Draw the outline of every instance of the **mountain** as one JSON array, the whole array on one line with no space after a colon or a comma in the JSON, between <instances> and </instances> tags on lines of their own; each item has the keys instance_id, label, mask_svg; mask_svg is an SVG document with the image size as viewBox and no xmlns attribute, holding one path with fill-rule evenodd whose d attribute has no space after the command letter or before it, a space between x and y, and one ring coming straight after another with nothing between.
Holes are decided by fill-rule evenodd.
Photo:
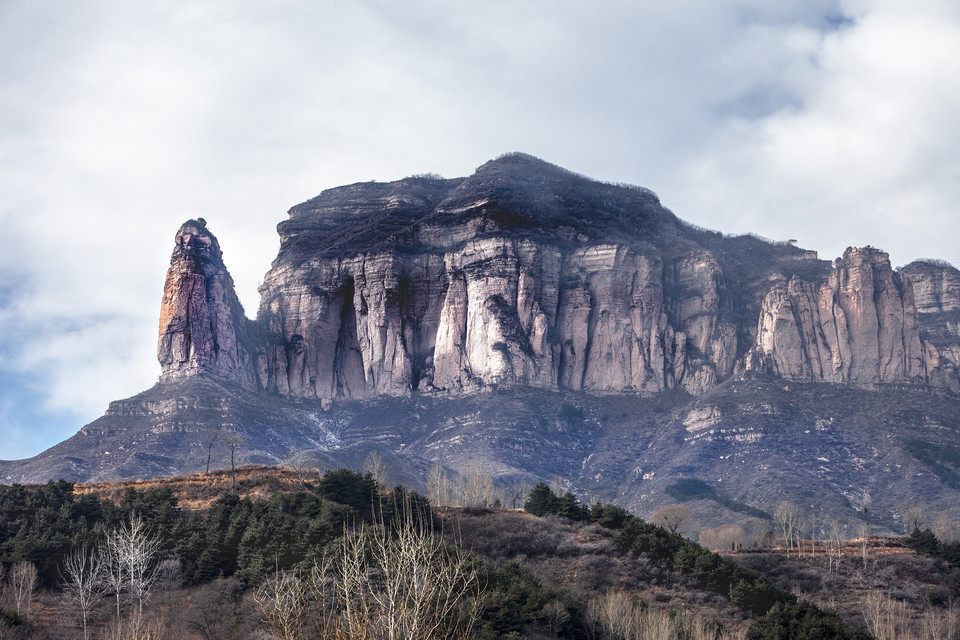
<instances>
[{"instance_id":1,"label":"mountain","mask_svg":"<svg viewBox=\"0 0 960 640\"><path fill-rule=\"evenodd\" d=\"M112 403L106 414L72 438L29 460L0 462L0 480L37 481L57 477L80 480L166 475L203 469L209 451L218 467L238 459L265 464L310 459L314 465L358 467L369 451L380 451L396 481L420 484L436 461L456 471L479 467L502 482L559 478L584 496L612 499L641 512L685 496L719 517L758 515L786 498L849 521L868 496L877 521L895 529L898 504L915 500L956 518L960 474L960 272L945 263L926 260L895 271L885 253L872 247L850 248L832 263L794 245L747 235L731 237L682 222L647 189L597 182L523 154L509 154L483 165L469 178L410 177L393 183L362 183L331 189L294 208L278 227L282 246L262 285L256 321L245 317L217 241L203 219L187 221L178 231L161 303L158 354L162 372L157 386L133 398ZM692 480L709 489L684 496Z\"/></svg>"}]
</instances>

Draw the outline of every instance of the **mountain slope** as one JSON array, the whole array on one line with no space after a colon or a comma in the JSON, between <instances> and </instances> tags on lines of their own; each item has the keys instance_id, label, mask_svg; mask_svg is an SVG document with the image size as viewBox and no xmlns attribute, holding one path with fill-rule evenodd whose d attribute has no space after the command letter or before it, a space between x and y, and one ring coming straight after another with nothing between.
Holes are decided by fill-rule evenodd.
<instances>
[{"instance_id":1,"label":"mountain slope","mask_svg":"<svg viewBox=\"0 0 960 640\"><path fill-rule=\"evenodd\" d=\"M468 178L413 177L391 183L363 183L332 189L294 208L278 227L282 248L264 280L256 321L244 317L217 241L202 219L187 221L178 232L164 291L158 347L162 373L158 386L111 406L106 414L63 443L30 460L0 462L0 478L12 483L59 477L88 481L202 470L213 433L222 434L210 451L217 466L229 464L231 453L248 462L312 461L316 466L358 466L370 450L380 451L397 479L417 487L435 461L460 471L478 466L502 481L561 478L583 495L609 499L645 513L670 500L668 489L683 478L703 481L726 500L769 512L783 498L850 521L868 495L881 522L894 529L898 503L913 499L954 515L960 488L958 401L960 274L947 264L927 261L894 271L885 253L870 247L849 249L834 262L819 260L814 252L749 236L731 237L685 224L643 188L599 183L519 153L486 163ZM747 518L702 502L699 510L713 518Z\"/></svg>"}]
</instances>

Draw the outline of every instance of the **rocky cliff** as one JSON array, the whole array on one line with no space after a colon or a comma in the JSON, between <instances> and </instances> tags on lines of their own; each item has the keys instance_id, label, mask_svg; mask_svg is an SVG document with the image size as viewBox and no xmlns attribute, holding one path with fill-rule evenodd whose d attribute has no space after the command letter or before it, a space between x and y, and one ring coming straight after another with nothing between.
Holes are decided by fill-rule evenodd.
<instances>
[{"instance_id":1,"label":"rocky cliff","mask_svg":"<svg viewBox=\"0 0 960 640\"><path fill-rule=\"evenodd\" d=\"M163 374L154 388L111 405L105 415L32 460L0 462L0 481L105 480L204 470L209 453L216 468L239 462L359 468L369 451L378 451L390 466L393 481L422 482L431 467L440 463L452 473L482 468L503 484L563 478L580 495L613 500L643 515L674 499L669 489L681 479L700 478L723 496L769 512L783 499L816 506L819 517L861 521L852 506L870 496L878 524L898 532L897 506L908 501L960 518L960 394L960 272L945 263L924 260L895 271L883 251L853 247L831 263L795 246L750 236L728 236L682 223L645 188L599 183L525 155L513 154L485 164L467 178L413 177L390 183L363 183L330 189L292 209L278 227L282 248L265 277L256 321L245 318L217 241L203 220L189 220L178 230L162 299L158 352ZM713 526L740 517L712 506Z\"/></svg>"},{"instance_id":2,"label":"rocky cliff","mask_svg":"<svg viewBox=\"0 0 960 640\"><path fill-rule=\"evenodd\" d=\"M486 164L467 179L411 178L389 184L369 183L332 189L290 211L290 219L280 224L281 250L261 288L262 301L255 327L247 328L215 240L203 224L190 220L178 233L162 307L159 352L165 381L203 372L218 375L283 396L331 400L429 392L461 394L487 388L519 385L549 390L650 394L678 387L696 395L747 369L761 370L786 379L863 384L910 383L956 386L955 369L923 332L913 287L921 287L921 309L951 307L960 283L913 269L913 276L894 272L885 253L872 248L850 249L831 265L791 245L746 237L732 238L688 226L662 207L651 191L598 183L524 155L511 155Z\"/></svg>"},{"instance_id":3,"label":"rocky cliff","mask_svg":"<svg viewBox=\"0 0 960 640\"><path fill-rule=\"evenodd\" d=\"M246 344L252 342L247 335L245 314L234 289L234 283L223 262L222 252L215 236L207 229L205 219L188 220L181 226L174 239L175 244L165 282L159 321L158 359L161 366L161 382L171 382L194 375L207 374L251 386L253 381Z\"/></svg>"},{"instance_id":4,"label":"rocky cliff","mask_svg":"<svg viewBox=\"0 0 960 640\"><path fill-rule=\"evenodd\" d=\"M921 326L914 295L914 286L909 276L893 271L886 254L870 247L860 249L850 248L834 262L827 278L821 282L808 282L800 278L772 277L772 286L763 301L753 362L786 379L869 384L884 382L907 382L951 384L942 367L940 354L931 343L921 338ZM927 281L920 278L919 284L925 287Z\"/></svg>"}]
</instances>

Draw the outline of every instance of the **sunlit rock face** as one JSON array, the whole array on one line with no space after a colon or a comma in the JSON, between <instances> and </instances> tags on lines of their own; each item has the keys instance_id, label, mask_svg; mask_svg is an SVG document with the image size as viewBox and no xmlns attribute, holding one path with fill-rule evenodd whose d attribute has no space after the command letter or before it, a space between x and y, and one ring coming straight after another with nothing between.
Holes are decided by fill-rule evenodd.
<instances>
[{"instance_id":1,"label":"sunlit rock face","mask_svg":"<svg viewBox=\"0 0 960 640\"><path fill-rule=\"evenodd\" d=\"M161 382L171 382L193 375L204 373L252 386L254 382L244 342L246 321L242 307L235 293L233 281L223 262L222 253L216 238L206 227L203 218L185 222L175 235L175 244L165 282L159 322L158 358L161 365Z\"/></svg>"},{"instance_id":2,"label":"sunlit rock face","mask_svg":"<svg viewBox=\"0 0 960 640\"><path fill-rule=\"evenodd\" d=\"M188 221L178 232L162 304L159 352L164 381L205 372L282 396L330 400L425 393L447 395L514 386L605 393L652 394L675 388L698 395L745 371L754 370L792 380L869 384L895 382L953 385L957 354L924 338L922 314L960 311L960 274L894 271L883 251L852 248L832 264L787 243L775 243L750 236L730 237L683 224L646 189L595 182L528 156L513 154L483 165L469 178L414 177L391 183L364 183L331 189L294 208L278 228L282 246L261 287L261 304L256 322L245 320L215 238L201 221Z\"/></svg>"},{"instance_id":3,"label":"sunlit rock face","mask_svg":"<svg viewBox=\"0 0 960 640\"><path fill-rule=\"evenodd\" d=\"M919 318L910 278L893 271L887 255L879 250L868 248L850 248L835 262L827 278L820 282L807 282L800 278L776 278L762 305L755 351L759 365L787 379L868 384L886 382L915 382L942 381L940 355L931 344L921 339Z\"/></svg>"}]
</instances>

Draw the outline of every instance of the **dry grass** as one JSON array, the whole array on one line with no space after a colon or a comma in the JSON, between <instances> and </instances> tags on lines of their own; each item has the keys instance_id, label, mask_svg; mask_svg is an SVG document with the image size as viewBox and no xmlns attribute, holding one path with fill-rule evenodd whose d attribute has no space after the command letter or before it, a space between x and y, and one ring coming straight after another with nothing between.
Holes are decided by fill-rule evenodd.
<instances>
[{"instance_id":1,"label":"dry grass","mask_svg":"<svg viewBox=\"0 0 960 640\"><path fill-rule=\"evenodd\" d=\"M233 475L229 469L198 473L160 479L80 484L76 485L74 491L76 495L92 494L118 503L129 488L139 491L170 488L184 510L204 510L223 494L233 492ZM297 470L281 467L271 467L259 465L250 465L236 468L236 494L253 499L265 499L276 492L291 492L315 486L321 475L318 470Z\"/></svg>"}]
</instances>

